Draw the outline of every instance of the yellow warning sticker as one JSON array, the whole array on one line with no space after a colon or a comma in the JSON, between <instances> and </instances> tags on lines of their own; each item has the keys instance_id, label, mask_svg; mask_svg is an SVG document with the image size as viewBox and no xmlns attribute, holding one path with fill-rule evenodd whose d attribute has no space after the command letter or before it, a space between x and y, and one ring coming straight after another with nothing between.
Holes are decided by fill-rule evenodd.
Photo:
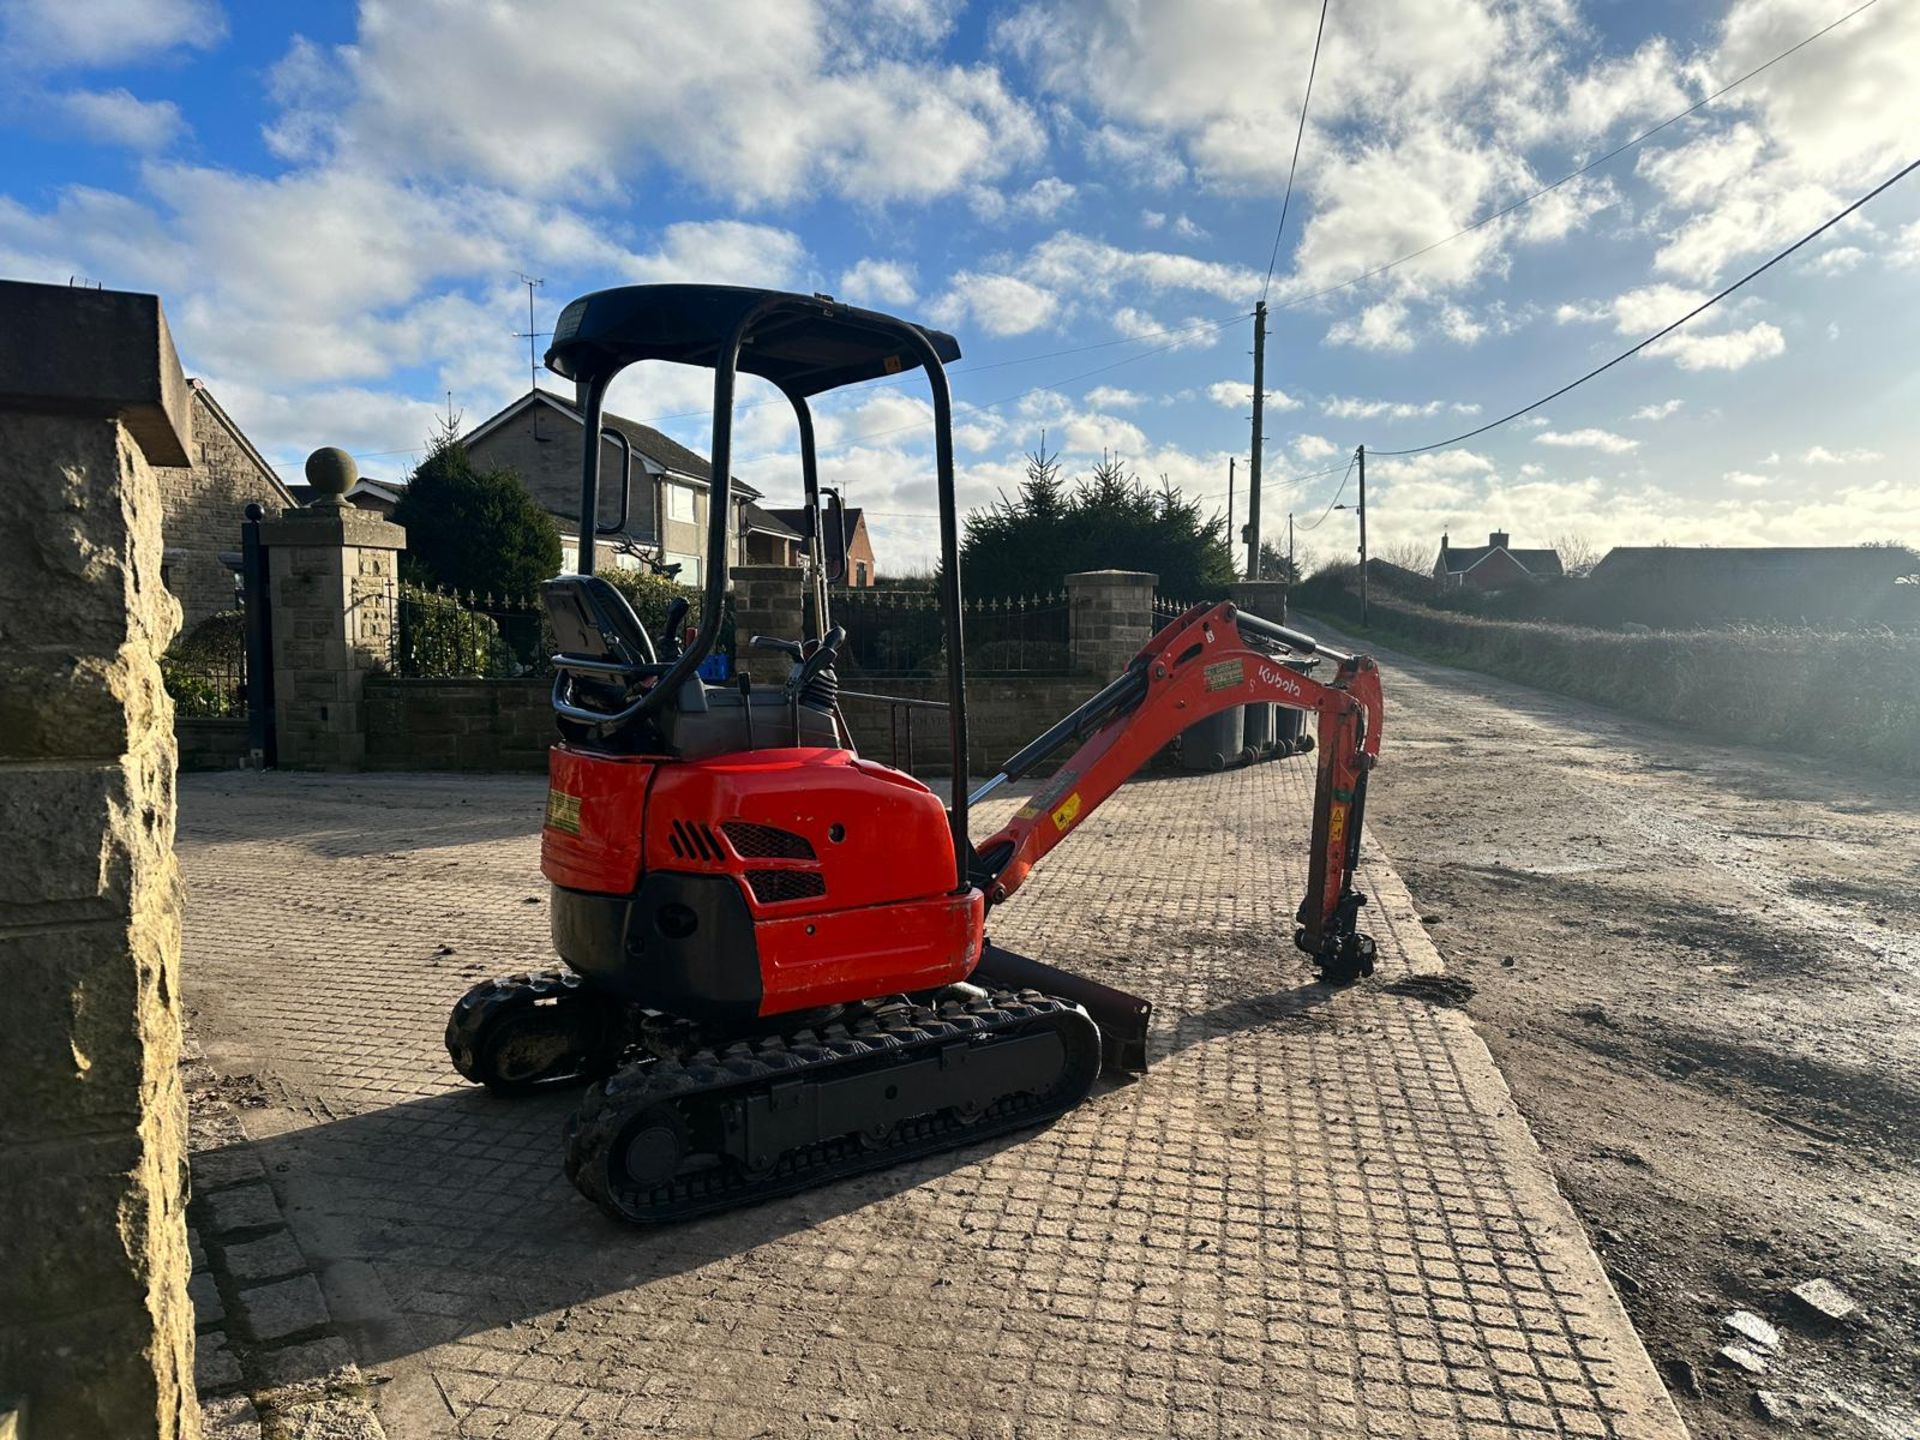
<instances>
[{"instance_id":1,"label":"yellow warning sticker","mask_svg":"<svg viewBox=\"0 0 1920 1440\"><path fill-rule=\"evenodd\" d=\"M884 358L883 365L886 373L891 374L901 373L903 367L903 359L896 355L889 355Z\"/></svg>"},{"instance_id":2,"label":"yellow warning sticker","mask_svg":"<svg viewBox=\"0 0 1920 1440\"><path fill-rule=\"evenodd\" d=\"M576 835L580 834L581 797L550 787L548 797L545 823L548 827Z\"/></svg>"},{"instance_id":3,"label":"yellow warning sticker","mask_svg":"<svg viewBox=\"0 0 1920 1440\"><path fill-rule=\"evenodd\" d=\"M1208 664L1204 672L1205 691L1212 692L1240 685L1245 681L1244 661L1237 659Z\"/></svg>"},{"instance_id":4,"label":"yellow warning sticker","mask_svg":"<svg viewBox=\"0 0 1920 1440\"><path fill-rule=\"evenodd\" d=\"M1051 815L1052 820L1058 830L1063 832L1076 820L1081 808L1081 798L1077 792L1068 797Z\"/></svg>"},{"instance_id":5,"label":"yellow warning sticker","mask_svg":"<svg viewBox=\"0 0 1920 1440\"><path fill-rule=\"evenodd\" d=\"M1348 815L1347 806L1335 805L1331 810L1329 818L1328 839L1330 846L1338 846L1344 841Z\"/></svg>"}]
</instances>

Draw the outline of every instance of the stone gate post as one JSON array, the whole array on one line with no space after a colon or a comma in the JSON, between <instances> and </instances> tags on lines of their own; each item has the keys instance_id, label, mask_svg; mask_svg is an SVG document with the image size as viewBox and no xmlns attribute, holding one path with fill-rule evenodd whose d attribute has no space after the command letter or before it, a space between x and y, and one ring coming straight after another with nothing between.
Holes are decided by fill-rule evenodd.
<instances>
[{"instance_id":1,"label":"stone gate post","mask_svg":"<svg viewBox=\"0 0 1920 1440\"><path fill-rule=\"evenodd\" d=\"M181 1031L172 708L156 661L179 625L179 608L162 581L161 494L152 467L190 464L189 397L157 296L0 281L0 838L0 1315L0 1432L50 1440L105 1436L163 1440L198 1436L185 1205L185 1106L177 1071Z\"/></svg>"},{"instance_id":2,"label":"stone gate post","mask_svg":"<svg viewBox=\"0 0 1920 1440\"><path fill-rule=\"evenodd\" d=\"M1286 604L1289 587L1285 581L1255 581L1239 580L1229 586L1230 598L1239 609L1277 624L1287 624Z\"/></svg>"},{"instance_id":3,"label":"stone gate post","mask_svg":"<svg viewBox=\"0 0 1920 1440\"><path fill-rule=\"evenodd\" d=\"M391 661L398 610L398 556L405 546L405 528L345 503L344 494L358 478L357 466L346 452L328 447L309 456L305 474L319 494L308 507L283 511L279 519L260 523L259 540L268 553L278 764L283 768L353 769L363 763L366 747L366 712L362 696L367 676Z\"/></svg>"},{"instance_id":4,"label":"stone gate post","mask_svg":"<svg viewBox=\"0 0 1920 1440\"><path fill-rule=\"evenodd\" d=\"M1148 572L1105 570L1066 576L1071 622L1070 640L1072 665L1076 671L1097 676L1103 685L1118 677L1154 632L1152 604L1158 576Z\"/></svg>"},{"instance_id":5,"label":"stone gate post","mask_svg":"<svg viewBox=\"0 0 1920 1440\"><path fill-rule=\"evenodd\" d=\"M758 667L762 678L785 677L785 662L770 653L756 657L750 646L751 635L763 634L791 640L801 639L806 621L805 571L798 567L757 565L731 567L737 659L739 664L751 669Z\"/></svg>"}]
</instances>

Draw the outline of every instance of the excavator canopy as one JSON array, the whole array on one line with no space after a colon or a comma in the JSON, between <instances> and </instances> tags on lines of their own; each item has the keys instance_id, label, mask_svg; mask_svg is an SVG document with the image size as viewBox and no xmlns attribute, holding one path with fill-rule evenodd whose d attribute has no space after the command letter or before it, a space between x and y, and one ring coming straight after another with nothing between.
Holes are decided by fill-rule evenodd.
<instances>
[{"instance_id":1,"label":"excavator canopy","mask_svg":"<svg viewBox=\"0 0 1920 1440\"><path fill-rule=\"evenodd\" d=\"M633 362L650 359L711 367L742 318L773 297L796 302L755 329L741 349L737 370L765 378L793 397L807 397L842 386L918 369L921 363L899 333L909 322L815 296L730 286L674 284L621 287L590 293L571 302L561 313L545 360L549 370L578 382L616 371ZM960 347L952 335L916 326L945 364L960 358Z\"/></svg>"}]
</instances>

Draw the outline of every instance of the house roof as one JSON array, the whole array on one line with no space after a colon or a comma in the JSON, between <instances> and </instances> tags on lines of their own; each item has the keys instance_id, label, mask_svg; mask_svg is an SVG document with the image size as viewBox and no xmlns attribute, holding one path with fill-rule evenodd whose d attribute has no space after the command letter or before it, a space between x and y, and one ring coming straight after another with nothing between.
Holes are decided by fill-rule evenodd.
<instances>
[{"instance_id":1,"label":"house roof","mask_svg":"<svg viewBox=\"0 0 1920 1440\"><path fill-rule=\"evenodd\" d=\"M1555 549L1520 549L1488 545L1472 547L1447 546L1442 553L1448 574L1459 575L1470 571L1497 551L1503 551L1535 577L1560 576L1564 570Z\"/></svg>"},{"instance_id":2,"label":"house roof","mask_svg":"<svg viewBox=\"0 0 1920 1440\"><path fill-rule=\"evenodd\" d=\"M790 527L803 539L806 533L808 511L805 506L797 507L770 507L768 512ZM842 539L842 547L849 543L862 524L863 510L860 506L843 509L844 535ZM830 543L828 560L840 558L841 552L832 549Z\"/></svg>"},{"instance_id":3,"label":"house roof","mask_svg":"<svg viewBox=\"0 0 1920 1440\"><path fill-rule=\"evenodd\" d=\"M608 412L603 412L603 423L624 433L640 458L656 471L664 471L706 485L713 479L710 461L651 426ZM536 404L542 403L579 425L582 417L572 401L541 388L522 396L463 436L463 443L471 445ZM735 476L731 487L735 495L749 501L760 497L761 492Z\"/></svg>"},{"instance_id":4,"label":"house roof","mask_svg":"<svg viewBox=\"0 0 1920 1440\"><path fill-rule=\"evenodd\" d=\"M195 398L229 435L270 484L280 492L288 506L295 504L295 498L286 484L219 403L205 383L197 378L189 378L187 383Z\"/></svg>"},{"instance_id":5,"label":"house roof","mask_svg":"<svg viewBox=\"0 0 1920 1440\"><path fill-rule=\"evenodd\" d=\"M773 511L748 503L745 508L743 518L744 528L750 531L796 540L804 538L801 532L779 517L780 512Z\"/></svg>"},{"instance_id":6,"label":"house roof","mask_svg":"<svg viewBox=\"0 0 1920 1440\"><path fill-rule=\"evenodd\" d=\"M363 476L346 491L344 498L351 502L356 496L368 496L389 504L397 504L406 492L405 482L395 483L371 479ZM286 486L292 497L302 507L309 505L317 493L313 485L304 482Z\"/></svg>"},{"instance_id":7,"label":"house roof","mask_svg":"<svg viewBox=\"0 0 1920 1440\"><path fill-rule=\"evenodd\" d=\"M1893 547L1861 546L1800 547L1728 547L1626 546L1612 548L1593 569L1591 578L1649 577L1755 579L1771 576L1854 578L1904 568L1912 563L1913 553Z\"/></svg>"}]
</instances>

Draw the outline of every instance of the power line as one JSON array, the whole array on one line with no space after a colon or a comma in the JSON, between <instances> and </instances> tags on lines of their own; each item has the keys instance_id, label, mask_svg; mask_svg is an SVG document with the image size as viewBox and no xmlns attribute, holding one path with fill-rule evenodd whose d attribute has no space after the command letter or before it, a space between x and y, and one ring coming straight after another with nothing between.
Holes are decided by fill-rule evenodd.
<instances>
[{"instance_id":1,"label":"power line","mask_svg":"<svg viewBox=\"0 0 1920 1440\"><path fill-rule=\"evenodd\" d=\"M1340 499L1351 477L1358 455L1357 450L1348 463L1340 485L1335 491L1326 508L1314 522L1296 526L1296 530L1309 532L1318 528L1329 516Z\"/></svg>"},{"instance_id":2,"label":"power line","mask_svg":"<svg viewBox=\"0 0 1920 1440\"><path fill-rule=\"evenodd\" d=\"M1356 276L1293 299L1280 302L1276 308L1294 308L1377 277L1497 221L1608 162L1700 110L1865 11L1880 0L1869 0L1680 112L1664 120L1577 169L1442 238Z\"/></svg>"},{"instance_id":3,"label":"power line","mask_svg":"<svg viewBox=\"0 0 1920 1440\"><path fill-rule=\"evenodd\" d=\"M1449 447L1503 425L1562 396L1643 350L1719 302L1808 244L1920 167L1920 160L1915 160L1804 236L1687 313L1608 361L1547 395L1500 418L1448 439L1417 447L1392 451L1375 451L1378 456L1408 456Z\"/></svg>"},{"instance_id":4,"label":"power line","mask_svg":"<svg viewBox=\"0 0 1920 1440\"><path fill-rule=\"evenodd\" d=\"M1329 0L1323 0L1296 135L1282 207L1267 271L1260 298L1263 305L1266 300L1276 266L1296 172L1324 28Z\"/></svg>"}]
</instances>

